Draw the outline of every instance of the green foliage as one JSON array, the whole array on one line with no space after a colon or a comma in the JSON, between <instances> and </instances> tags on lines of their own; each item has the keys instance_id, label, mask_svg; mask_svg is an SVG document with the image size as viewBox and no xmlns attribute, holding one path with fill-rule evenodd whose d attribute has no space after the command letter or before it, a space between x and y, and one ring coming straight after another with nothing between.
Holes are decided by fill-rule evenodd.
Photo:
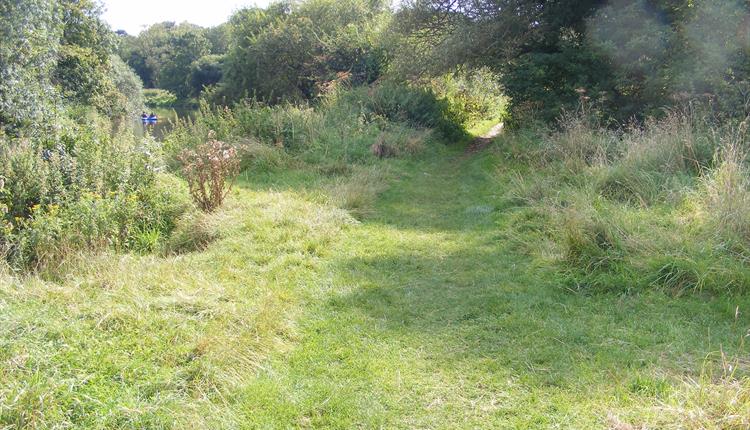
<instances>
[{"instance_id":1,"label":"green foliage","mask_svg":"<svg viewBox=\"0 0 750 430\"><path fill-rule=\"evenodd\" d=\"M451 109L449 102L444 99L438 99L434 92L428 89L416 87L409 87L390 82L386 82L372 88L367 94L363 101L367 114L397 122L406 122L417 127L433 128L440 133L448 142L459 141L467 137L467 133L463 127L463 113Z\"/></svg>"},{"instance_id":2,"label":"green foliage","mask_svg":"<svg viewBox=\"0 0 750 430\"><path fill-rule=\"evenodd\" d=\"M79 251L100 249L109 246L125 250L136 245L142 232L158 230L163 235L174 229L174 220L191 208L184 186L167 176L155 173L160 164L157 146L150 141L139 142L126 134L112 137L106 122L96 121L96 116L90 116L84 124L70 121L59 126L58 133L44 141L26 139L4 140L0 143L1 160L0 175L5 181L0 193L3 232L0 245L8 254L9 260L17 267L45 267Z\"/></svg>"},{"instance_id":3,"label":"green foliage","mask_svg":"<svg viewBox=\"0 0 750 430\"><path fill-rule=\"evenodd\" d=\"M0 128L15 135L30 134L41 134L57 120L55 116L62 110L61 103L96 107L99 112L113 118L130 114L140 107L140 84L124 64L113 58L113 37L108 28L99 18L101 11L97 3L90 1L57 0L50 2L0 2L3 21L0 37Z\"/></svg>"},{"instance_id":4,"label":"green foliage","mask_svg":"<svg viewBox=\"0 0 750 430\"><path fill-rule=\"evenodd\" d=\"M213 86L217 84L221 81L223 74L223 65L224 57L217 55L207 55L193 62L188 79L189 84L192 90L192 95L197 96L207 87Z\"/></svg>"},{"instance_id":5,"label":"green foliage","mask_svg":"<svg viewBox=\"0 0 750 430\"><path fill-rule=\"evenodd\" d=\"M143 89L142 93L144 98L145 105L151 107L171 107L176 106L179 102L177 96L167 90L159 89Z\"/></svg>"},{"instance_id":6,"label":"green foliage","mask_svg":"<svg viewBox=\"0 0 750 430\"><path fill-rule=\"evenodd\" d=\"M503 82L507 95L510 99L513 119L512 125L520 125L524 122L535 120L546 122L553 122L567 109L572 109L581 102L593 97L593 101L599 106L606 95L607 84L611 73L607 66L595 52L580 49L575 46L576 42L560 41L564 46L560 48L560 52L532 52L520 55L514 62L512 66L503 72Z\"/></svg>"},{"instance_id":7,"label":"green foliage","mask_svg":"<svg viewBox=\"0 0 750 430\"><path fill-rule=\"evenodd\" d=\"M448 102L450 111L467 127L485 121L492 121L496 123L505 118L508 100L499 82L501 78L486 68L447 74L438 78L432 79L430 85L437 97Z\"/></svg>"},{"instance_id":8,"label":"green foliage","mask_svg":"<svg viewBox=\"0 0 750 430\"><path fill-rule=\"evenodd\" d=\"M225 55L229 48L230 31L228 23L224 23L217 26L208 28L205 31L205 36L209 43L210 47L210 53L213 55Z\"/></svg>"},{"instance_id":9,"label":"green foliage","mask_svg":"<svg viewBox=\"0 0 750 430\"><path fill-rule=\"evenodd\" d=\"M101 11L97 3L90 0L79 1L69 0L59 0L59 6L62 11L63 32L55 71L53 75L53 80L59 88L62 95L68 101L97 107L101 111L111 114L108 98L114 90L111 77L110 56L113 50L113 36L108 28L99 18Z\"/></svg>"},{"instance_id":10,"label":"green foliage","mask_svg":"<svg viewBox=\"0 0 750 430\"><path fill-rule=\"evenodd\" d=\"M384 20L387 13L384 3L359 0L336 1L324 0L315 0L302 3L276 3L265 9L255 8L240 10L230 20L232 38L226 64L222 93L229 100L237 100L242 97L254 97L268 102L297 101L315 98L326 91L332 84L341 81L355 84L370 83L380 76L384 63L384 55L377 45L377 39L380 29L379 23Z\"/></svg>"},{"instance_id":11,"label":"green foliage","mask_svg":"<svg viewBox=\"0 0 750 430\"><path fill-rule=\"evenodd\" d=\"M750 13L747 3L733 0L720 2L679 0L649 1L564 1L556 2L483 0L459 6L449 1L406 1L398 14L394 28L402 35L394 50L396 71L404 75L441 74L459 65L488 66L498 73L509 97L515 126L537 119L550 123L565 110L572 110L582 99L594 104L605 118L621 122L661 114L661 108L698 100L711 103L715 115L721 119L743 118L747 115L748 59L744 23Z\"/></svg>"},{"instance_id":12,"label":"green foliage","mask_svg":"<svg viewBox=\"0 0 750 430\"><path fill-rule=\"evenodd\" d=\"M194 62L208 54L209 50L208 42L200 29L190 26L180 25L170 31L168 41L162 52L162 64L159 64L156 75L156 86L171 91L180 98L186 98L194 92L188 80Z\"/></svg>"},{"instance_id":13,"label":"green foliage","mask_svg":"<svg viewBox=\"0 0 750 430\"><path fill-rule=\"evenodd\" d=\"M0 130L12 132L27 125L41 121L46 116L50 116L55 100L55 93L51 80L51 73L55 66L57 49L62 32L60 14L53 3L45 0L24 1L2 0L0 4L0 13L3 23L0 27Z\"/></svg>"},{"instance_id":14,"label":"green foliage","mask_svg":"<svg viewBox=\"0 0 750 430\"><path fill-rule=\"evenodd\" d=\"M112 69L112 79L116 92L110 96L115 97L119 99L110 103L119 108L118 114L129 117L133 116L143 109L144 101L143 85L137 74L121 60L119 56L115 55L110 55L110 62Z\"/></svg>"},{"instance_id":15,"label":"green foliage","mask_svg":"<svg viewBox=\"0 0 750 430\"><path fill-rule=\"evenodd\" d=\"M163 22L152 26L140 33L137 37L125 36L120 39L120 54L141 78L146 87L165 89L182 99L189 97L195 92L189 81L189 76L194 62L209 54L211 47L204 30L200 27L186 23L177 25L171 22Z\"/></svg>"}]
</instances>

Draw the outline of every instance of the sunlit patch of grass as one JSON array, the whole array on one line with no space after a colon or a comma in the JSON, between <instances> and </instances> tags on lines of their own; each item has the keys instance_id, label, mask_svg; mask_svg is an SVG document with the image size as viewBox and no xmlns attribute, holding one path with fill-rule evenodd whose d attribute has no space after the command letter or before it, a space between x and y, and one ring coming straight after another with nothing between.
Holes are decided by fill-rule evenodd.
<instances>
[{"instance_id":1,"label":"sunlit patch of grass","mask_svg":"<svg viewBox=\"0 0 750 430\"><path fill-rule=\"evenodd\" d=\"M356 217L361 218L371 214L374 210L375 203L379 194L387 189L386 174L382 167L373 167L369 168L359 168L350 175L337 178L326 193L333 204L348 211Z\"/></svg>"},{"instance_id":2,"label":"sunlit patch of grass","mask_svg":"<svg viewBox=\"0 0 750 430\"><path fill-rule=\"evenodd\" d=\"M679 427L679 411L712 410L701 423L742 412L742 402L719 411L723 402L743 398L742 384L709 378L729 391L701 404L690 380L701 381L705 356L718 349L736 350L749 324L745 312L750 306L747 296L672 294L666 284L682 286L680 274L692 270L680 254L653 256L660 243L679 244L692 209L674 215L658 205L645 207L597 197L594 185L581 189L587 180L509 163L506 150L496 147L467 158L461 148L446 148L414 158L375 160L367 165L293 163L284 167L246 172L222 208L200 220L182 220L176 229L189 245L156 255L104 255L73 263L53 277L16 277L0 272L0 428L445 428L609 428L615 424ZM615 264L597 266L612 287L591 295L571 287L559 270L563 258L574 251L582 268L603 255L616 254ZM583 238L577 249L557 240L567 226ZM651 275L664 267L661 288ZM620 263L633 265L633 272L617 272ZM745 376L737 373L733 382L746 384ZM721 260L708 260L714 272ZM659 415L667 406L677 413Z\"/></svg>"},{"instance_id":3,"label":"sunlit patch of grass","mask_svg":"<svg viewBox=\"0 0 750 430\"><path fill-rule=\"evenodd\" d=\"M126 255L98 257L76 268L59 283L35 278L4 278L0 288L0 342L3 346L0 355L0 423L15 428L46 428L55 426L168 428L172 427L213 428L240 425L230 410L232 395L261 369L268 352L287 349L295 338L294 310L305 293L305 286L318 279L318 249L324 250L351 221L347 214L277 193L257 194L239 190L225 208L211 216L224 225L215 227L218 237L201 252L163 257Z\"/></svg>"}]
</instances>

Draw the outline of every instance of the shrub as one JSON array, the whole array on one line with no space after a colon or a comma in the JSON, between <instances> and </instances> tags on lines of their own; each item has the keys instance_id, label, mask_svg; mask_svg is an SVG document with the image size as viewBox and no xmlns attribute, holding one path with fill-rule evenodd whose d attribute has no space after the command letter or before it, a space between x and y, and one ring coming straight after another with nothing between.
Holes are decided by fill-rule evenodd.
<instances>
[{"instance_id":1,"label":"shrub","mask_svg":"<svg viewBox=\"0 0 750 430\"><path fill-rule=\"evenodd\" d=\"M178 99L176 95L167 90L162 89L152 88L152 89L143 89L143 96L145 105L151 107L175 107L178 103Z\"/></svg>"},{"instance_id":2,"label":"shrub","mask_svg":"<svg viewBox=\"0 0 750 430\"><path fill-rule=\"evenodd\" d=\"M460 120L463 125L468 126L483 121L491 120L498 121L506 117L507 98L504 94L500 81L500 77L487 68L482 68L468 72L462 71L445 75L431 80L430 86L437 96L447 102L450 110L455 118Z\"/></svg>"},{"instance_id":3,"label":"shrub","mask_svg":"<svg viewBox=\"0 0 750 430\"><path fill-rule=\"evenodd\" d=\"M119 249L150 249L174 228L174 220L192 207L184 185L174 176L157 172L161 167L159 148L153 140L138 140L130 133L110 135L110 122L100 120L94 115L84 125L61 118L51 133L42 138L0 140L0 176L5 184L0 189L0 249L16 268L44 268L80 251L87 250L96 251L108 247Z\"/></svg>"},{"instance_id":4,"label":"shrub","mask_svg":"<svg viewBox=\"0 0 750 430\"><path fill-rule=\"evenodd\" d=\"M387 82L371 88L365 101L365 106L371 115L378 115L391 121L404 122L416 127L433 128L441 134L448 141L459 141L467 137L468 135L462 124L462 120L451 110L447 101L439 99L431 89L418 88Z\"/></svg>"},{"instance_id":5,"label":"shrub","mask_svg":"<svg viewBox=\"0 0 750 430\"><path fill-rule=\"evenodd\" d=\"M211 212L220 206L233 185L234 180L239 172L239 159L235 148L215 139L213 133L209 133L209 139L206 143L199 145L194 149L185 149L179 157L182 163L184 176L187 180L191 196L200 209L206 212Z\"/></svg>"}]
</instances>

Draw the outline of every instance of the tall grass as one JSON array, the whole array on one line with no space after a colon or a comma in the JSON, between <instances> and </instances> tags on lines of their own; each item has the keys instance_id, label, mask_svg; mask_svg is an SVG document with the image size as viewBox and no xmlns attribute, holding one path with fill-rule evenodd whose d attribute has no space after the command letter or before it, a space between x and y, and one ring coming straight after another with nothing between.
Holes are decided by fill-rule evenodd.
<instances>
[{"instance_id":1,"label":"tall grass","mask_svg":"<svg viewBox=\"0 0 750 430\"><path fill-rule=\"evenodd\" d=\"M748 164L747 148L739 141L733 140L728 142L717 151L715 167L702 178L699 190L702 211L711 228L720 234L727 240L741 244L745 250L750 250L750 170Z\"/></svg>"},{"instance_id":2,"label":"tall grass","mask_svg":"<svg viewBox=\"0 0 750 430\"><path fill-rule=\"evenodd\" d=\"M172 158L185 148L194 147L206 140L209 132L213 132L217 139L246 147L254 165L265 164L260 158L269 157L268 166L278 165L282 153L313 163L329 162L338 160L349 163L366 163L372 161L371 146L378 141L385 142L401 155L415 155L428 144L440 141L451 144L468 136L459 119L455 118L445 101L439 99L429 90L407 87L391 83L387 83L367 88L343 89L330 93L315 106L285 104L270 106L254 101L243 102L232 107L217 107L203 103L195 120L182 120L165 139L164 151ZM278 152L262 150L261 146L278 150Z\"/></svg>"},{"instance_id":3,"label":"tall grass","mask_svg":"<svg viewBox=\"0 0 750 430\"><path fill-rule=\"evenodd\" d=\"M558 127L543 134L541 146L531 148L539 156L535 163L543 174L519 177L509 198L517 204L533 207L552 221L545 229L554 240L559 261L569 284L577 289L630 291L646 288L661 288L674 294L699 291L718 293L750 291L750 273L745 264L750 255L750 175L747 155L748 135L744 124L715 125L708 122L693 112L670 112L661 119L616 129L601 127L584 114L563 116ZM550 251L536 250L541 255L549 255ZM519 151L511 146L508 151Z\"/></svg>"}]
</instances>

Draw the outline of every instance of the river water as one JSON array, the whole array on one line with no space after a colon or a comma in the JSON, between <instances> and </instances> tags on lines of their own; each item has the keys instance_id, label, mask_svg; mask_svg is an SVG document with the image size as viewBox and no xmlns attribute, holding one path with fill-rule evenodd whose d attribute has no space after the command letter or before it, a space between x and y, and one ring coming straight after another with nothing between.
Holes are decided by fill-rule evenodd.
<instances>
[{"instance_id":1,"label":"river water","mask_svg":"<svg viewBox=\"0 0 750 430\"><path fill-rule=\"evenodd\" d=\"M177 121L188 118L194 119L197 112L197 109L187 108L157 108L146 110L147 114L153 113L157 115L158 121L154 124L144 124L139 117L134 119L134 129L137 136L144 136L148 134L154 137L157 141L161 141L173 128Z\"/></svg>"}]
</instances>

